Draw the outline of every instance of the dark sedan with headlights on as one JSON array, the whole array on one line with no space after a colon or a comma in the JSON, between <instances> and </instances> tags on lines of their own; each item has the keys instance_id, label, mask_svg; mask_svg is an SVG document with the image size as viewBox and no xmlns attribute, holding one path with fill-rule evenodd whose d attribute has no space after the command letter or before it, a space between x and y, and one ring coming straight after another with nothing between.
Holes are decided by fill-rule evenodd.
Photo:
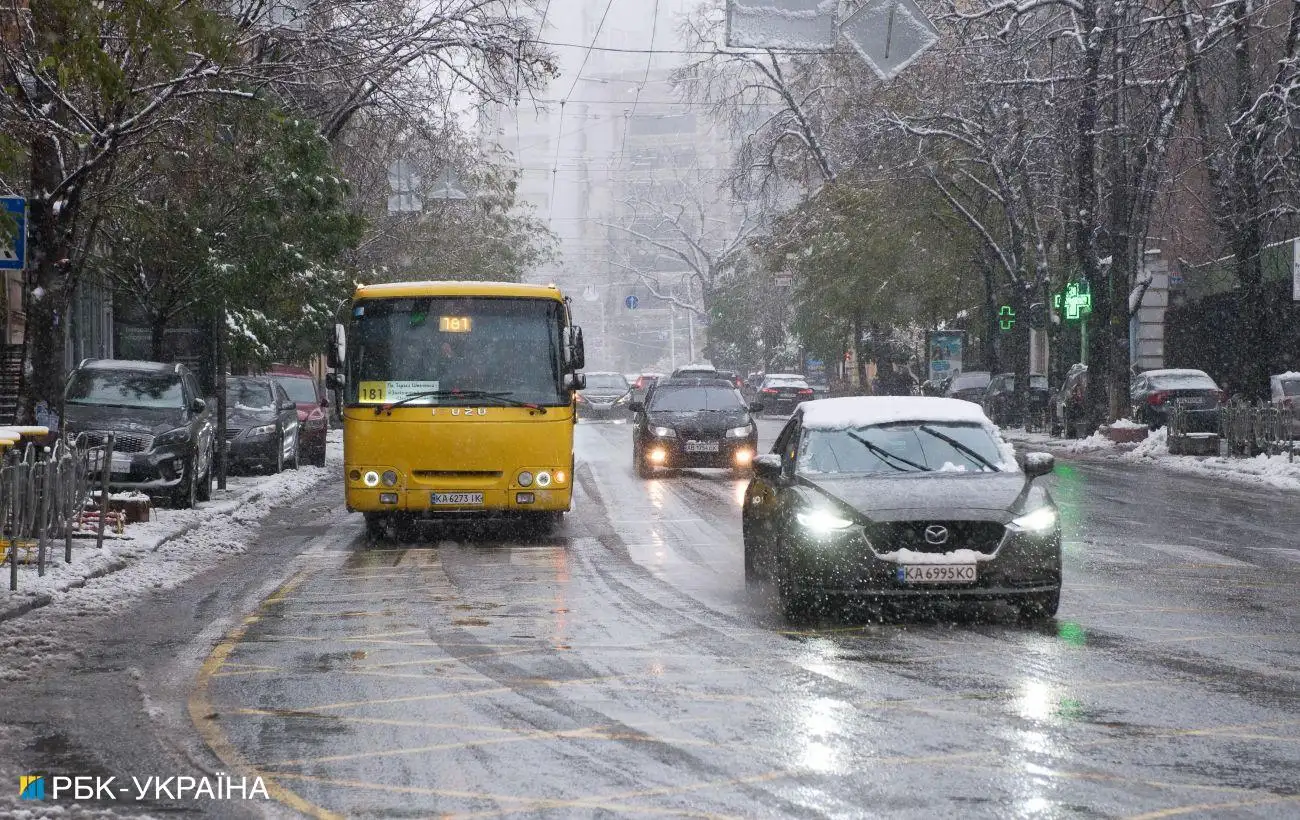
<instances>
[{"instance_id":1,"label":"dark sedan with headlights on","mask_svg":"<svg viewBox=\"0 0 1300 820\"><path fill-rule=\"evenodd\" d=\"M585 386L575 394L578 416L583 419L627 420L629 413L629 406L631 402L631 387L622 373L590 371L585 373Z\"/></svg>"},{"instance_id":2,"label":"dark sedan with headlights on","mask_svg":"<svg viewBox=\"0 0 1300 820\"><path fill-rule=\"evenodd\" d=\"M244 376L227 378L226 423L227 458L229 466L236 468L256 467L270 473L280 473L287 465L297 470L299 463L299 426L297 405L279 384L269 377Z\"/></svg>"},{"instance_id":3,"label":"dark sedan with headlights on","mask_svg":"<svg viewBox=\"0 0 1300 820\"><path fill-rule=\"evenodd\" d=\"M977 404L961 400L933 397L848 397L811 401L800 406L779 435L772 453L757 457L741 510L746 581L752 584L765 577L774 581L784 614L794 618L832 597L924 604L931 599L1002 599L1016 606L1025 618L1048 618L1057 612L1061 582L1061 534L1054 499L1032 479L1052 472L1055 460L1047 453L1029 453L1021 463Z\"/></svg>"},{"instance_id":4,"label":"dark sedan with headlights on","mask_svg":"<svg viewBox=\"0 0 1300 820\"><path fill-rule=\"evenodd\" d=\"M633 434L633 468L636 475L647 478L659 467L691 467L748 469L757 449L757 427L751 415L761 410L761 404L748 404L738 390L728 381L713 379L666 379L658 382L645 403L632 402L635 419Z\"/></svg>"}]
</instances>

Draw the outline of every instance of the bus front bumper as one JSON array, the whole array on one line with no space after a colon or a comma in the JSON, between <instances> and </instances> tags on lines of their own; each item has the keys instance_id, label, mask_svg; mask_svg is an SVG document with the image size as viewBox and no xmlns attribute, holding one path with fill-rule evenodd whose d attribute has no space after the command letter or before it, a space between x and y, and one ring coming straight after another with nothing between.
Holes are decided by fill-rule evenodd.
<instances>
[{"instance_id":1,"label":"bus front bumper","mask_svg":"<svg viewBox=\"0 0 1300 820\"><path fill-rule=\"evenodd\" d=\"M547 489L527 488L455 490L441 491L421 489L386 488L346 488L346 505L350 511L369 512L401 512L421 514L431 517L458 517L534 511L569 511L571 504L571 487L552 488Z\"/></svg>"}]
</instances>

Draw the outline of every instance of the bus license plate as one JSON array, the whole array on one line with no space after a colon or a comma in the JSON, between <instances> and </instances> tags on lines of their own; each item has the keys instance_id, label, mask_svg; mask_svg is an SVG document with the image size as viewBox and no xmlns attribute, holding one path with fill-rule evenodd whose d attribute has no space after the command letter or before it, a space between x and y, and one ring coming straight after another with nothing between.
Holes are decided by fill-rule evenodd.
<instances>
[{"instance_id":1,"label":"bus license plate","mask_svg":"<svg viewBox=\"0 0 1300 820\"><path fill-rule=\"evenodd\" d=\"M975 564L965 565L932 564L928 565L908 565L897 568L897 577L900 582L906 584L947 583L971 583L976 581L976 568Z\"/></svg>"},{"instance_id":2,"label":"bus license plate","mask_svg":"<svg viewBox=\"0 0 1300 820\"><path fill-rule=\"evenodd\" d=\"M431 505L480 505L484 504L484 494L480 492L432 492L431 497Z\"/></svg>"}]
</instances>

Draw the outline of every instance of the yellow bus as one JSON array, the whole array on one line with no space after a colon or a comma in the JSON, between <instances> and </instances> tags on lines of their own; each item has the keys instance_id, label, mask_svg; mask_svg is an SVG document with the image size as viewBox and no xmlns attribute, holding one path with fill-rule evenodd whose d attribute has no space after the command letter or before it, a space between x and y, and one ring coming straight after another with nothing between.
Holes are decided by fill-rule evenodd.
<instances>
[{"instance_id":1,"label":"yellow bus","mask_svg":"<svg viewBox=\"0 0 1300 820\"><path fill-rule=\"evenodd\" d=\"M494 515L519 516L542 532L551 531L571 505L573 480L574 390L582 387L584 356L581 330L570 322L569 302L555 286L489 282L410 282L359 286L349 306L346 325L338 325L330 358L340 373L333 385L342 390L345 490L348 509L364 513L368 534L379 538L392 525L403 540L413 539L419 520Z\"/></svg>"}]
</instances>

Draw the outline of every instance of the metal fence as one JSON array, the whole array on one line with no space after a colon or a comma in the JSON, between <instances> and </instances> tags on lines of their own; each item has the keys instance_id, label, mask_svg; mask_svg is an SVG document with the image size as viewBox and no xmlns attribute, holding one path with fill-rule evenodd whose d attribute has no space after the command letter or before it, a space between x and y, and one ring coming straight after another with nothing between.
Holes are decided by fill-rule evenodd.
<instances>
[{"instance_id":1,"label":"metal fence","mask_svg":"<svg viewBox=\"0 0 1300 820\"><path fill-rule=\"evenodd\" d=\"M108 483L114 440L112 435L101 445L87 446L84 438L74 442L59 440L52 446L41 446L31 441L11 444L0 456L0 557L9 564L10 590L17 590L19 563L36 564L38 575L44 575L53 544L63 540L64 563L72 562L72 540L93 493L98 489L100 495L95 546L102 548L109 503Z\"/></svg>"},{"instance_id":2,"label":"metal fence","mask_svg":"<svg viewBox=\"0 0 1300 820\"><path fill-rule=\"evenodd\" d=\"M1265 402L1251 403L1240 399L1230 401L1219 409L1217 432L1221 447L1229 455L1243 457L1286 454L1292 462L1300 446L1300 412L1293 409L1283 409ZM1171 453L1175 450L1174 441L1186 439L1190 435L1194 414L1179 409L1174 412L1169 425L1170 445Z\"/></svg>"}]
</instances>

